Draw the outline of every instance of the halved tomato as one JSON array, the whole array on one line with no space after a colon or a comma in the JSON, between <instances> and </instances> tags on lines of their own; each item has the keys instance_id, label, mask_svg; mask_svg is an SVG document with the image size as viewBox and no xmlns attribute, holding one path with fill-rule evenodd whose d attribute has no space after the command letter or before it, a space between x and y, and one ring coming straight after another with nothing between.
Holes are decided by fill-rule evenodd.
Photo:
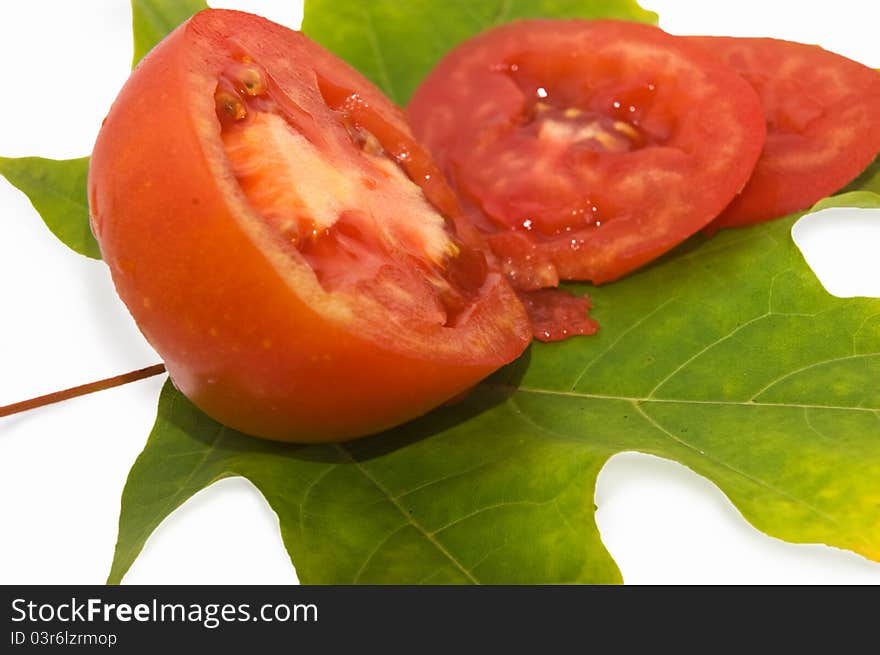
<instances>
[{"instance_id":1,"label":"halved tomato","mask_svg":"<svg viewBox=\"0 0 880 655\"><path fill-rule=\"evenodd\" d=\"M590 280L596 283L612 281L647 263L703 227L721 211L745 184L759 155L766 132L758 96L742 78L695 45L648 25L616 21L526 20L496 28L467 41L447 55L419 87L408 109L413 129L466 200L469 216L482 228L513 284L523 290L556 286L560 279Z\"/></svg>"},{"instance_id":2,"label":"halved tomato","mask_svg":"<svg viewBox=\"0 0 880 655\"><path fill-rule=\"evenodd\" d=\"M760 97L766 117L768 133L764 150L745 189L709 228L713 229L751 224L775 218L809 207L822 198L839 190L861 173L880 151L880 75L873 69L816 46L768 38L689 37L695 42L736 70L751 84Z\"/></svg>"},{"instance_id":3,"label":"halved tomato","mask_svg":"<svg viewBox=\"0 0 880 655\"><path fill-rule=\"evenodd\" d=\"M136 69L110 110L90 160L89 194L93 228L118 290L148 340L164 358L174 384L210 416L243 432L279 440L328 441L370 434L419 415L457 395L521 353L530 341L530 326L520 302L503 276L490 270L448 187L424 150L413 139L402 113L357 72L301 34L249 14L211 9L196 15L157 46Z\"/></svg>"}]
</instances>

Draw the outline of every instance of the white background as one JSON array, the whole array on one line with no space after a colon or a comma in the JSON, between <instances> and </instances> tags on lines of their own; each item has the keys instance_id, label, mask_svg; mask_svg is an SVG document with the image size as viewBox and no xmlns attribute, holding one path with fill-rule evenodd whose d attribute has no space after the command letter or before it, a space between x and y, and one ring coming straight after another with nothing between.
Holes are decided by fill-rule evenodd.
<instances>
[{"instance_id":1,"label":"white background","mask_svg":"<svg viewBox=\"0 0 880 655\"><path fill-rule=\"evenodd\" d=\"M0 583L102 583L113 553L121 492L129 467L142 447L153 420L161 378L154 379L0 420ZM628 452L614 457L600 475L597 494L599 528L627 583L880 583L880 565L846 552L817 545L789 545L753 530L713 484L678 464ZM0 179L0 405L153 364L160 360L144 341L113 291L105 266L68 251L50 235L24 196ZM23 0L0 3L0 61L4 62L0 104L0 155L11 156L79 157L88 154L106 110L128 74L131 56L130 13L127 0ZM129 583L293 583L297 579L280 539L277 519L249 482L233 478L201 492L160 526L125 580ZM645 0L644 4L660 12L663 27L672 32L773 36L818 43L876 67L880 65L880 41L876 36L880 4L856 0L809 2ZM840 295L867 294L880 296L880 264L869 255L880 251L880 223L876 214L853 211L811 218L813 225L799 225L799 242L809 243L808 256L828 288ZM213 2L252 11L296 27L302 15L299 1Z\"/></svg>"}]
</instances>

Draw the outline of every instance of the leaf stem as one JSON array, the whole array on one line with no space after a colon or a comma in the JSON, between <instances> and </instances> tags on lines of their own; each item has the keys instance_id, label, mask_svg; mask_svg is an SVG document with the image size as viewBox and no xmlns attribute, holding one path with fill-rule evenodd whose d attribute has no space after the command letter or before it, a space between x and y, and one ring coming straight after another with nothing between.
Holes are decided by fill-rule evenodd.
<instances>
[{"instance_id":1,"label":"leaf stem","mask_svg":"<svg viewBox=\"0 0 880 655\"><path fill-rule=\"evenodd\" d=\"M119 386L154 376L165 372L165 364L158 364L109 378L85 384L4 406L0 406L0 418L23 412L40 407Z\"/></svg>"}]
</instances>

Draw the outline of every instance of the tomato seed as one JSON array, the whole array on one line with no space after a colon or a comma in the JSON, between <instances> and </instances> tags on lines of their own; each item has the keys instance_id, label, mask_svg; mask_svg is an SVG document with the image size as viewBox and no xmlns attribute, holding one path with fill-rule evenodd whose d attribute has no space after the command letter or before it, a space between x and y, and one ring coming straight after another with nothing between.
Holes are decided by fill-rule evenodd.
<instances>
[{"instance_id":1,"label":"tomato seed","mask_svg":"<svg viewBox=\"0 0 880 655\"><path fill-rule=\"evenodd\" d=\"M238 84L241 92L251 97L262 95L266 93L268 88L265 78L261 70L253 65L236 65L228 71L229 76L235 80Z\"/></svg>"},{"instance_id":2,"label":"tomato seed","mask_svg":"<svg viewBox=\"0 0 880 655\"><path fill-rule=\"evenodd\" d=\"M215 95L215 104L218 114L222 113L237 121L244 119L247 115L247 110L244 104L238 95L230 92L218 89Z\"/></svg>"}]
</instances>

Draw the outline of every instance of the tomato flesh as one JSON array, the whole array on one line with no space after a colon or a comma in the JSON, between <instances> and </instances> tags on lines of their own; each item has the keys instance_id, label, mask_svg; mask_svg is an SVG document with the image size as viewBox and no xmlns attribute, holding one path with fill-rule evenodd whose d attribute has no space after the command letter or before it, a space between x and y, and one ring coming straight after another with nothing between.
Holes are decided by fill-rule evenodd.
<instances>
[{"instance_id":1,"label":"tomato flesh","mask_svg":"<svg viewBox=\"0 0 880 655\"><path fill-rule=\"evenodd\" d=\"M545 342L560 341L576 335L591 335L596 333L599 327L598 323L588 315L592 305L588 295L576 296L565 290L557 289L541 289L530 291L519 291L519 296L529 316L535 338Z\"/></svg>"},{"instance_id":2,"label":"tomato flesh","mask_svg":"<svg viewBox=\"0 0 880 655\"><path fill-rule=\"evenodd\" d=\"M400 142L385 131L376 136L361 123L385 127L369 108L360 106L357 115L350 108L359 106L356 92L318 83L332 116L347 129L336 133L337 139L322 138L318 146L300 131L302 109L290 111L292 100L277 101L280 92L258 65L248 61L232 67L232 73L220 79L215 97L225 151L238 182L254 209L273 227L293 255L302 255L325 291L368 295L391 310L430 324L451 325L484 284L487 266L468 266L469 275L449 276L450 262L462 256L478 261L484 256L461 242L454 234L454 225L443 217L399 165L400 151L394 159L384 147L399 148ZM334 161L340 159L344 150L354 170L341 170ZM387 214L388 202L394 203L395 213Z\"/></svg>"},{"instance_id":3,"label":"tomato flesh","mask_svg":"<svg viewBox=\"0 0 880 655\"><path fill-rule=\"evenodd\" d=\"M752 86L760 97L767 122L768 136L763 152L745 189L710 226L710 230L758 223L808 208L822 198L839 190L861 173L880 152L880 75L873 69L816 46L768 38L688 37L739 72Z\"/></svg>"},{"instance_id":4,"label":"tomato flesh","mask_svg":"<svg viewBox=\"0 0 880 655\"><path fill-rule=\"evenodd\" d=\"M695 46L651 26L617 21L527 20L495 28L459 46L443 60L418 89L408 109L414 130L466 200L468 214L483 230L512 282L524 291L557 285L560 279L588 280L599 283L615 280L659 256L712 220L745 184L763 145L765 127L758 97L744 80Z\"/></svg>"},{"instance_id":5,"label":"tomato flesh","mask_svg":"<svg viewBox=\"0 0 880 655\"><path fill-rule=\"evenodd\" d=\"M372 434L420 415L471 388L489 373L518 356L531 340L530 324L513 288L486 261L451 192L425 151L414 141L402 113L356 71L298 33L242 12L210 10L197 14L156 47L134 71L110 111L96 143L89 171L89 198L93 228L118 291L150 343L159 351L176 386L206 413L226 425L256 436L298 442L334 441Z\"/></svg>"}]
</instances>

